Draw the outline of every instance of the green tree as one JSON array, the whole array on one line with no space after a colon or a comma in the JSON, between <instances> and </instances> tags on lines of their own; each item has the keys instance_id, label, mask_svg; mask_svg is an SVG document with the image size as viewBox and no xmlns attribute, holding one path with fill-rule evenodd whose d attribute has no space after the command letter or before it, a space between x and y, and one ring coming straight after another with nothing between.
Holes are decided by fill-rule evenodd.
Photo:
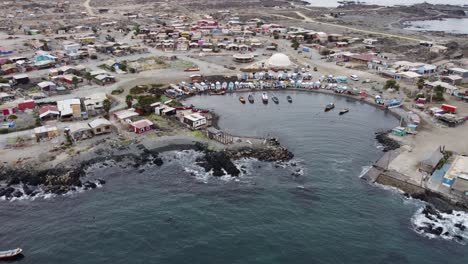
<instances>
[{"instance_id":1,"label":"green tree","mask_svg":"<svg viewBox=\"0 0 468 264\"><path fill-rule=\"evenodd\" d=\"M297 50L299 48L300 44L301 43L297 42L297 40L293 40L291 47L295 50Z\"/></svg>"},{"instance_id":2,"label":"green tree","mask_svg":"<svg viewBox=\"0 0 468 264\"><path fill-rule=\"evenodd\" d=\"M140 26L138 25L134 27L134 35L136 35L140 34Z\"/></svg>"},{"instance_id":3,"label":"green tree","mask_svg":"<svg viewBox=\"0 0 468 264\"><path fill-rule=\"evenodd\" d=\"M420 77L417 82L417 84L416 84L419 90L422 90L423 89L425 85L425 81L424 78Z\"/></svg>"},{"instance_id":4,"label":"green tree","mask_svg":"<svg viewBox=\"0 0 468 264\"><path fill-rule=\"evenodd\" d=\"M385 91L386 90L391 88L397 90L398 92L400 88L399 84L395 81L397 80L392 79L391 80L387 80L384 86Z\"/></svg>"},{"instance_id":5,"label":"green tree","mask_svg":"<svg viewBox=\"0 0 468 264\"><path fill-rule=\"evenodd\" d=\"M445 100L444 97L444 88L441 86L439 85L434 88L435 94L433 97L433 100L441 102Z\"/></svg>"},{"instance_id":6,"label":"green tree","mask_svg":"<svg viewBox=\"0 0 468 264\"><path fill-rule=\"evenodd\" d=\"M93 78L90 72L86 72L84 76L84 78L89 82L87 83L91 83L92 78Z\"/></svg>"},{"instance_id":7,"label":"green tree","mask_svg":"<svg viewBox=\"0 0 468 264\"><path fill-rule=\"evenodd\" d=\"M108 115L111 108L111 101L109 99L105 99L103 102L103 108L106 113L106 115Z\"/></svg>"},{"instance_id":8,"label":"green tree","mask_svg":"<svg viewBox=\"0 0 468 264\"><path fill-rule=\"evenodd\" d=\"M13 114L11 115L9 115L8 118L10 120L14 120L18 119L18 116L17 116Z\"/></svg>"},{"instance_id":9,"label":"green tree","mask_svg":"<svg viewBox=\"0 0 468 264\"><path fill-rule=\"evenodd\" d=\"M79 80L75 75L72 79L72 83L75 89L77 88Z\"/></svg>"},{"instance_id":10,"label":"green tree","mask_svg":"<svg viewBox=\"0 0 468 264\"><path fill-rule=\"evenodd\" d=\"M131 95L127 95L125 101L127 105L128 108L131 108L133 104L133 96Z\"/></svg>"}]
</instances>

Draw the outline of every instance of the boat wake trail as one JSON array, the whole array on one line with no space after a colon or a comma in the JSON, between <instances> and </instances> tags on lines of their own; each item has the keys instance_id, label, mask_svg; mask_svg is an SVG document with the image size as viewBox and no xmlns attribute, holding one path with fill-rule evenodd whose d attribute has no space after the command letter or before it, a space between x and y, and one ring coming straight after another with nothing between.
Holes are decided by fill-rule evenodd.
<instances>
[{"instance_id":1,"label":"boat wake trail","mask_svg":"<svg viewBox=\"0 0 468 264\"><path fill-rule=\"evenodd\" d=\"M468 213L459 211L454 211L450 213L441 213L429 205L420 209L419 209L411 219L414 231L430 239L437 238L448 240L452 240L464 245L466 245L468 241Z\"/></svg>"}]
</instances>

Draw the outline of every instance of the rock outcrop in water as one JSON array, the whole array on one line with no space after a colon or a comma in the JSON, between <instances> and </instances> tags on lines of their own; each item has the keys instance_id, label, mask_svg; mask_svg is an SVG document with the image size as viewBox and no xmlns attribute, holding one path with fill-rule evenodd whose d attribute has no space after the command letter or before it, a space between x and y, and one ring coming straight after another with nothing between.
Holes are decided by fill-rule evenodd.
<instances>
[{"instance_id":1,"label":"rock outcrop in water","mask_svg":"<svg viewBox=\"0 0 468 264\"><path fill-rule=\"evenodd\" d=\"M14 197L18 198L24 195L31 196L35 196L38 192L39 186L46 193L61 195L77 189L75 188L93 189L100 185L106 184L102 178L94 182L89 180L82 181L86 174L86 169L95 164L102 163L112 160L118 162L123 162L124 160L134 167L151 164L161 166L163 162L157 151L148 150L142 145L137 145L138 153L127 153L119 155L110 155L108 156L102 155L74 164L67 164L62 167L48 168L47 169L34 166L25 166L17 168L6 166L0 167L0 197L4 197L9 200ZM21 186L15 188L13 186Z\"/></svg>"},{"instance_id":2,"label":"rock outcrop in water","mask_svg":"<svg viewBox=\"0 0 468 264\"><path fill-rule=\"evenodd\" d=\"M375 132L375 137L378 142L378 143L382 144L384 148L382 152L386 152L400 148L400 144L396 141L388 136L388 133L390 132L377 132L376 134Z\"/></svg>"}]
</instances>

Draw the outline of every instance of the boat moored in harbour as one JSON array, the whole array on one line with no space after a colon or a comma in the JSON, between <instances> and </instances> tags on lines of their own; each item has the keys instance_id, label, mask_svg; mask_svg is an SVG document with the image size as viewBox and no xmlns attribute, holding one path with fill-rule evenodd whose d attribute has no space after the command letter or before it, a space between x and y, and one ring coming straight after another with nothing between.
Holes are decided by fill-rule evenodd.
<instances>
[{"instance_id":1,"label":"boat moored in harbour","mask_svg":"<svg viewBox=\"0 0 468 264\"><path fill-rule=\"evenodd\" d=\"M262 99L263 103L267 104L268 102L268 94L265 92L263 92L262 95Z\"/></svg>"},{"instance_id":2,"label":"boat moored in harbour","mask_svg":"<svg viewBox=\"0 0 468 264\"><path fill-rule=\"evenodd\" d=\"M242 96L241 97L240 95L239 100L242 104L245 104L246 102L245 98Z\"/></svg>"},{"instance_id":3,"label":"boat moored in harbour","mask_svg":"<svg viewBox=\"0 0 468 264\"><path fill-rule=\"evenodd\" d=\"M345 114L349 112L349 109L347 108L343 108L345 109L340 110L339 115L341 115Z\"/></svg>"},{"instance_id":4,"label":"boat moored in harbour","mask_svg":"<svg viewBox=\"0 0 468 264\"><path fill-rule=\"evenodd\" d=\"M329 111L333 109L334 109L335 106L334 103L328 103L325 107L325 111Z\"/></svg>"},{"instance_id":5,"label":"boat moored in harbour","mask_svg":"<svg viewBox=\"0 0 468 264\"><path fill-rule=\"evenodd\" d=\"M254 97L252 93L249 93L248 97L248 101L251 103L254 103Z\"/></svg>"},{"instance_id":6,"label":"boat moored in harbour","mask_svg":"<svg viewBox=\"0 0 468 264\"><path fill-rule=\"evenodd\" d=\"M274 94L273 93L272 100L273 102L277 104L279 103L279 101L278 97Z\"/></svg>"},{"instance_id":7,"label":"boat moored in harbour","mask_svg":"<svg viewBox=\"0 0 468 264\"><path fill-rule=\"evenodd\" d=\"M12 259L18 257L22 253L22 249L20 248L16 248L16 249L4 251L0 251L0 260L5 260Z\"/></svg>"},{"instance_id":8,"label":"boat moored in harbour","mask_svg":"<svg viewBox=\"0 0 468 264\"><path fill-rule=\"evenodd\" d=\"M210 95L223 95L227 92L223 90L222 91L212 92L211 91Z\"/></svg>"}]
</instances>

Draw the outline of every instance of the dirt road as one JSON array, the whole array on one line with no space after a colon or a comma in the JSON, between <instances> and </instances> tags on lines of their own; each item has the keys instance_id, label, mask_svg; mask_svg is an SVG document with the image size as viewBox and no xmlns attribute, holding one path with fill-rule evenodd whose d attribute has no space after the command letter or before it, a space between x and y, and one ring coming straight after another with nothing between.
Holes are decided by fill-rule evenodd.
<instances>
[{"instance_id":1,"label":"dirt road","mask_svg":"<svg viewBox=\"0 0 468 264\"><path fill-rule=\"evenodd\" d=\"M87 12L89 16L95 16L95 14L90 5L91 0L85 0L85 2L83 4L84 8L85 6L86 12Z\"/></svg>"},{"instance_id":2,"label":"dirt road","mask_svg":"<svg viewBox=\"0 0 468 264\"><path fill-rule=\"evenodd\" d=\"M411 41L418 42L425 41L425 40L407 36L379 32L367 30L354 28L352 27L330 23L317 21L309 17L298 11L294 12L299 16L303 18L303 21L305 21L309 23L313 23L323 25L335 27L345 29L351 31L358 32L375 35L379 35L385 37L393 38ZM288 19L293 20L301 20L296 18L290 17L284 15L272 14L268 14L274 16Z\"/></svg>"}]
</instances>

